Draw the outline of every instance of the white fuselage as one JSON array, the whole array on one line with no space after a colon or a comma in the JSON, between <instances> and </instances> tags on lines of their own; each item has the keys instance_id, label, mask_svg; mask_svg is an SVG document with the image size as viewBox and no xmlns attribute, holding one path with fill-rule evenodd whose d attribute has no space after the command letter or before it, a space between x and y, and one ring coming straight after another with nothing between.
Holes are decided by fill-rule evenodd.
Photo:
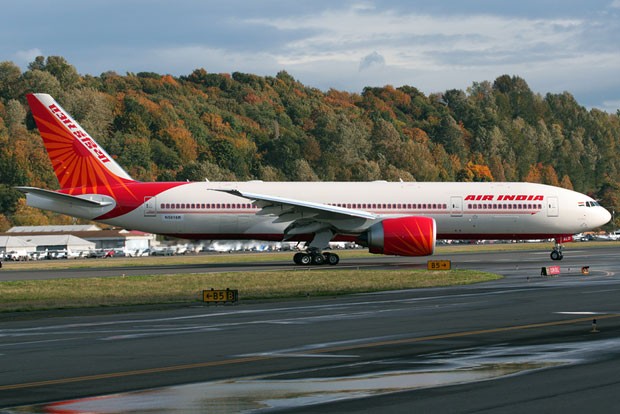
<instances>
[{"instance_id":1,"label":"white fuselage","mask_svg":"<svg viewBox=\"0 0 620 414\"><path fill-rule=\"evenodd\" d=\"M145 198L145 202L139 207L124 215L100 221L122 227L156 233L196 239L248 239L281 240L288 222L277 222L276 216L256 214L260 209L252 205L250 200L215 190L220 189L237 189L241 191L265 194L371 212L383 216L431 216L437 223L437 238L494 239L517 239L544 238L577 233L598 227L609 221L609 213L588 196L572 191L545 185L529 183L488 183L378 182L200 182L188 183ZM334 225L341 238L358 235L374 223L372 219L348 218ZM48 204L41 206L29 199L29 205L59 211ZM69 213L63 205L63 213L80 216L78 209ZM100 214L111 209L100 209ZM90 219L96 219L89 210Z\"/></svg>"}]
</instances>

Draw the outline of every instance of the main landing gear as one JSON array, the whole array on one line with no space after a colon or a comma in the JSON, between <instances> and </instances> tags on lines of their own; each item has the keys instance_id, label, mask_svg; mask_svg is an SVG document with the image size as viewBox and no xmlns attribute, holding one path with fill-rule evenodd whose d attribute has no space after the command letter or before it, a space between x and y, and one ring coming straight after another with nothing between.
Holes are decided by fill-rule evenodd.
<instances>
[{"instance_id":1,"label":"main landing gear","mask_svg":"<svg viewBox=\"0 0 620 414\"><path fill-rule=\"evenodd\" d=\"M339 256L336 254L327 252L323 253L317 250L310 250L305 252L299 252L295 254L293 259L295 264L300 265L322 265L324 264L335 265L339 263Z\"/></svg>"},{"instance_id":2,"label":"main landing gear","mask_svg":"<svg viewBox=\"0 0 620 414\"><path fill-rule=\"evenodd\" d=\"M550 255L550 258L555 261L558 261L563 259L562 247L563 247L561 243L558 239L555 239L555 245Z\"/></svg>"},{"instance_id":3,"label":"main landing gear","mask_svg":"<svg viewBox=\"0 0 620 414\"><path fill-rule=\"evenodd\" d=\"M295 264L307 266L308 265L321 265L325 264L334 265L338 264L340 259L338 255L333 253L323 252L321 251L328 248L329 242L333 237L334 233L331 229L326 227L319 230L314 233L314 236L304 252L299 252L295 254L293 259Z\"/></svg>"}]
</instances>

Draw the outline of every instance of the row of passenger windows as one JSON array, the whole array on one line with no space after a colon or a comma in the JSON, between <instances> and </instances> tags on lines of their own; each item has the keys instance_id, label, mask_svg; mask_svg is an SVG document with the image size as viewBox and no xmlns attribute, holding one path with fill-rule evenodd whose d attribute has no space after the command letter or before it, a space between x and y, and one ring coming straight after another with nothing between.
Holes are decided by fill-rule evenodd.
<instances>
[{"instance_id":1,"label":"row of passenger windows","mask_svg":"<svg viewBox=\"0 0 620 414\"><path fill-rule=\"evenodd\" d=\"M330 203L329 205L346 208L357 209L398 209L396 210L407 209L411 210L414 209L420 209L447 210L447 204L414 204L410 203L406 204L393 204L359 203L345 203Z\"/></svg>"},{"instance_id":2,"label":"row of passenger windows","mask_svg":"<svg viewBox=\"0 0 620 414\"><path fill-rule=\"evenodd\" d=\"M353 209L420 209L447 210L447 204L394 204L358 203L331 203L328 205L339 207ZM163 210L178 209L255 209L259 209L252 204L244 203L161 203L159 208Z\"/></svg>"},{"instance_id":3,"label":"row of passenger windows","mask_svg":"<svg viewBox=\"0 0 620 414\"><path fill-rule=\"evenodd\" d=\"M467 209L471 210L474 209L488 209L499 210L497 209L506 210L506 209L513 210L542 210L542 204L467 204Z\"/></svg>"},{"instance_id":4,"label":"row of passenger windows","mask_svg":"<svg viewBox=\"0 0 620 414\"><path fill-rule=\"evenodd\" d=\"M161 203L160 206L161 210L176 209L240 209L258 209L258 207L248 203L185 203Z\"/></svg>"},{"instance_id":5,"label":"row of passenger windows","mask_svg":"<svg viewBox=\"0 0 620 414\"><path fill-rule=\"evenodd\" d=\"M353 209L393 209L400 210L404 209L413 210L447 210L447 204L423 204L425 203L415 204L411 203L405 204L396 204L356 203L332 203L328 205L339 207ZM200 209L204 210L211 209L235 209L239 210L258 209L258 207L249 203L161 203L159 207L163 210L186 209ZM479 204L467 204L467 209L472 210L485 210L489 209L496 210L522 210L526 209L530 210L535 209L542 210L542 204L490 204L483 203Z\"/></svg>"}]
</instances>

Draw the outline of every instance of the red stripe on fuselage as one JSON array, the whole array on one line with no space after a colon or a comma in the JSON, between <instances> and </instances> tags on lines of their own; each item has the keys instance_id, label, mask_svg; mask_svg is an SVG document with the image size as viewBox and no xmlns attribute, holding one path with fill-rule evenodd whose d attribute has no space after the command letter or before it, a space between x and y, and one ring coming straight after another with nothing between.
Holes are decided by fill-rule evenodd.
<instances>
[{"instance_id":1,"label":"red stripe on fuselage","mask_svg":"<svg viewBox=\"0 0 620 414\"><path fill-rule=\"evenodd\" d=\"M112 210L105 214L92 219L95 220L103 220L112 219L130 213L142 205L147 197L155 197L167 190L189 184L189 182L158 182L146 183L133 181L121 186L116 186L109 189L101 188L87 188L79 190L81 194L101 194L113 197L116 201L116 207ZM76 194L72 189L63 189L61 192L69 194Z\"/></svg>"}]
</instances>

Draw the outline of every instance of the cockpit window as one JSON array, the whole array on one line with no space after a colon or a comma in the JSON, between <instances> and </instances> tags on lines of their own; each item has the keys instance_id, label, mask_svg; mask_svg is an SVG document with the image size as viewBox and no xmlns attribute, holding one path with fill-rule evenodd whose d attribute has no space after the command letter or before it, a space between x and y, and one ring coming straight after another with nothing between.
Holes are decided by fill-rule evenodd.
<instances>
[{"instance_id":1,"label":"cockpit window","mask_svg":"<svg viewBox=\"0 0 620 414\"><path fill-rule=\"evenodd\" d=\"M585 206L590 207L598 207L602 206L597 202L595 201L587 201L586 203L585 201ZM579 205L583 206L584 205L581 201L579 204Z\"/></svg>"}]
</instances>

